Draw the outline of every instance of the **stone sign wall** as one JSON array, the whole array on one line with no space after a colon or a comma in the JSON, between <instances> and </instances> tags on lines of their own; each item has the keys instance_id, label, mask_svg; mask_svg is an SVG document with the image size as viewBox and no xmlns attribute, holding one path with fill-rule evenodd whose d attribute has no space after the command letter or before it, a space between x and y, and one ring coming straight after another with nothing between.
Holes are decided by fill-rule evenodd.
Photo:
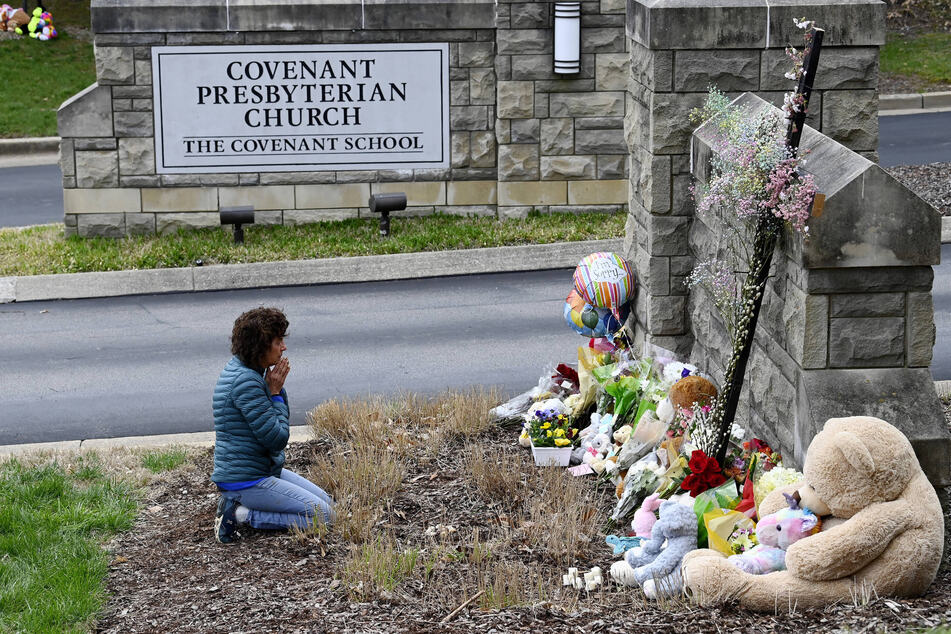
<instances>
[{"instance_id":1,"label":"stone sign wall","mask_svg":"<svg viewBox=\"0 0 951 634\"><path fill-rule=\"evenodd\" d=\"M257 209L257 223L294 224L369 215L367 200L372 192L405 191L408 197L407 215L436 213L525 216L531 209L616 212L627 207L626 151L622 131L627 60L622 1L582 2L582 73L566 79L552 73L552 4L546 1L496 2L485 0L410 0L259 3L251 0L199 0L182 12L165 3L124 0L92 0L91 11L96 50L97 83L64 104L59 111L66 228L68 233L115 236L218 225L218 207L251 204ZM275 168L246 171L156 169L153 49L266 46L271 50L342 44L439 44L448 47L449 151L444 167L415 168L410 164L382 169Z\"/></svg>"}]
</instances>

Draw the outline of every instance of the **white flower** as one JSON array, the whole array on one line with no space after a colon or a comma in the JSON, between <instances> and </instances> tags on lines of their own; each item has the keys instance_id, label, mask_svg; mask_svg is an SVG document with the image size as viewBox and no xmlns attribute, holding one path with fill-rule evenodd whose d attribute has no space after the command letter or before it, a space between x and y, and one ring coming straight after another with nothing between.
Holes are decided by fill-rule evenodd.
<instances>
[{"instance_id":1,"label":"white flower","mask_svg":"<svg viewBox=\"0 0 951 634\"><path fill-rule=\"evenodd\" d=\"M741 440L745 437L746 433L744 429L734 422L731 428L730 434L732 438L737 440Z\"/></svg>"},{"instance_id":2,"label":"white flower","mask_svg":"<svg viewBox=\"0 0 951 634\"><path fill-rule=\"evenodd\" d=\"M785 79L794 80L798 79L797 75L795 71L789 71L784 74Z\"/></svg>"},{"instance_id":3,"label":"white flower","mask_svg":"<svg viewBox=\"0 0 951 634\"><path fill-rule=\"evenodd\" d=\"M808 20L804 17L798 19L794 17L793 20L797 28L809 30L815 22Z\"/></svg>"}]
</instances>

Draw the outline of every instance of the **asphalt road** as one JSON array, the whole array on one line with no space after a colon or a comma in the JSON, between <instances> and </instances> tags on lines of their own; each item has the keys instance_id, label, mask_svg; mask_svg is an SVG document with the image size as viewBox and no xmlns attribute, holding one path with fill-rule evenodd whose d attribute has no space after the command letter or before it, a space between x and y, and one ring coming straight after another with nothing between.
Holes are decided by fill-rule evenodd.
<instances>
[{"instance_id":1,"label":"asphalt road","mask_svg":"<svg viewBox=\"0 0 951 634\"><path fill-rule=\"evenodd\" d=\"M228 336L236 315L260 304L283 307L290 320L287 356L293 365L287 383L293 424L304 424L306 411L326 399L395 393L404 390L428 393L474 385L498 386L509 395L531 388L549 363L576 360L576 348L586 341L565 327L561 308L571 284L571 270L404 281L0 305L0 445L212 430L211 397L218 373L230 357Z\"/></svg>"},{"instance_id":2,"label":"asphalt road","mask_svg":"<svg viewBox=\"0 0 951 634\"><path fill-rule=\"evenodd\" d=\"M61 222L63 218L61 175L58 165L40 165L29 167L2 167L6 162L0 162L0 189L4 194L0 209L0 226L17 226ZM880 141L880 164L885 167L907 164L920 164L951 161L951 112L879 117Z\"/></svg>"},{"instance_id":3,"label":"asphalt road","mask_svg":"<svg viewBox=\"0 0 951 634\"><path fill-rule=\"evenodd\" d=\"M941 112L909 115L894 115L879 117L879 162L882 167L889 167L897 165L917 165L938 162L951 162L951 112Z\"/></svg>"}]
</instances>

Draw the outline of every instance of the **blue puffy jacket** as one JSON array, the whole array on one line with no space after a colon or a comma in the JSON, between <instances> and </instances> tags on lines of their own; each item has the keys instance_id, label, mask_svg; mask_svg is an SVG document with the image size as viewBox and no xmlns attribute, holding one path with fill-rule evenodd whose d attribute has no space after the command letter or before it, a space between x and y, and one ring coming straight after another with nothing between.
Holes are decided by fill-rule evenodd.
<instances>
[{"instance_id":1,"label":"blue puffy jacket","mask_svg":"<svg viewBox=\"0 0 951 634\"><path fill-rule=\"evenodd\" d=\"M211 478L213 482L244 482L270 476L279 477L285 460L284 449L289 439L289 412L286 393L282 388L283 403L272 401L262 370L247 367L237 357L233 357L223 369L214 391L213 406L215 431L214 468Z\"/></svg>"}]
</instances>

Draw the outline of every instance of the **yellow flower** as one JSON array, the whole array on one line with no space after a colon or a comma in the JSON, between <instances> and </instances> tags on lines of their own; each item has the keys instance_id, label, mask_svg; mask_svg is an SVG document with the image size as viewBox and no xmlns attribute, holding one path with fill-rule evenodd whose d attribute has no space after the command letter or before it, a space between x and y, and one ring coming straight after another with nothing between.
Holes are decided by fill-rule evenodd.
<instances>
[{"instance_id":1,"label":"yellow flower","mask_svg":"<svg viewBox=\"0 0 951 634\"><path fill-rule=\"evenodd\" d=\"M554 442L556 446L561 447L567 446L571 444L571 441L565 438L557 438Z\"/></svg>"},{"instance_id":2,"label":"yellow flower","mask_svg":"<svg viewBox=\"0 0 951 634\"><path fill-rule=\"evenodd\" d=\"M551 427L551 425L548 421L540 426L542 430L543 429L547 429Z\"/></svg>"},{"instance_id":3,"label":"yellow flower","mask_svg":"<svg viewBox=\"0 0 951 634\"><path fill-rule=\"evenodd\" d=\"M565 433L563 429L558 429L555 431L555 435L558 437L563 437Z\"/></svg>"},{"instance_id":4,"label":"yellow flower","mask_svg":"<svg viewBox=\"0 0 951 634\"><path fill-rule=\"evenodd\" d=\"M552 437L552 431L550 430L546 431L547 437Z\"/></svg>"}]
</instances>

